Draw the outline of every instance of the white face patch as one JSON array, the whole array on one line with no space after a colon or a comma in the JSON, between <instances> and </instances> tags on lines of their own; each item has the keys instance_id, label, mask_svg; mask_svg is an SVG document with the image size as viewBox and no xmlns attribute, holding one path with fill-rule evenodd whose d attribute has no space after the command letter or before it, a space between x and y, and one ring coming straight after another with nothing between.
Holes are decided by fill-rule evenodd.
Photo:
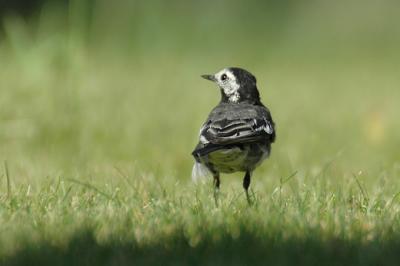
<instances>
[{"instance_id":1,"label":"white face patch","mask_svg":"<svg viewBox=\"0 0 400 266\"><path fill-rule=\"evenodd\" d=\"M228 69L223 69L214 75L215 79L216 77L216 82L221 89L222 89L224 93L228 98L230 102L238 102L240 98L240 95L238 91L240 87L233 73Z\"/></svg>"}]
</instances>

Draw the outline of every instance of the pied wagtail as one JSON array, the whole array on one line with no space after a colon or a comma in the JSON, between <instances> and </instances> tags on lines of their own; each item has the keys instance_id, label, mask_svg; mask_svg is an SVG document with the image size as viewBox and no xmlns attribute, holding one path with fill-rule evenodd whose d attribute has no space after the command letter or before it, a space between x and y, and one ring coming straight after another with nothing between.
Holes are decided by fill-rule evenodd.
<instances>
[{"instance_id":1,"label":"pied wagtail","mask_svg":"<svg viewBox=\"0 0 400 266\"><path fill-rule=\"evenodd\" d=\"M214 195L217 206L218 205L217 194L220 184L220 173L230 173L240 171L245 173L243 184L249 204L251 203L248 192L252 172L260 163L268 157L271 151L271 144L275 139L275 132L274 123L268 109L261 103L259 93L256 84L256 78L250 73L242 68L230 67L222 70L213 75L202 75L203 78L215 82L221 90L221 99L218 105L212 110L207 119L200 129L199 142L192 154L196 161L193 168L192 177L196 179L201 176L206 176L210 171L214 178L214 183L215 191Z\"/></svg>"}]
</instances>

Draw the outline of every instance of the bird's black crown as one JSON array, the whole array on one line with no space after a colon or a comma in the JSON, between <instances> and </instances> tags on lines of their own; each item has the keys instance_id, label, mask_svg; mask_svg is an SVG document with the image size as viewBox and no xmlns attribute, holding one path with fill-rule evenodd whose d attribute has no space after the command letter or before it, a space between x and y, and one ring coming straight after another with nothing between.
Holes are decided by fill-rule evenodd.
<instances>
[{"instance_id":1,"label":"bird's black crown","mask_svg":"<svg viewBox=\"0 0 400 266\"><path fill-rule=\"evenodd\" d=\"M260 96L257 87L256 83L257 83L256 77L248 71L244 69L236 67L231 67L227 70L231 71L236 78L236 80L239 85L238 94L239 92L240 98L238 102L246 102L257 103L257 105L260 101ZM230 100L228 99L221 99L224 100Z\"/></svg>"},{"instance_id":2,"label":"bird's black crown","mask_svg":"<svg viewBox=\"0 0 400 266\"><path fill-rule=\"evenodd\" d=\"M216 83L219 87L221 91L221 102L232 103L249 103L259 105L261 104L260 99L259 93L256 84L256 77L246 70L241 68L235 67L231 67L229 68L225 68L215 74L209 75L202 75L203 78L210 80Z\"/></svg>"}]
</instances>

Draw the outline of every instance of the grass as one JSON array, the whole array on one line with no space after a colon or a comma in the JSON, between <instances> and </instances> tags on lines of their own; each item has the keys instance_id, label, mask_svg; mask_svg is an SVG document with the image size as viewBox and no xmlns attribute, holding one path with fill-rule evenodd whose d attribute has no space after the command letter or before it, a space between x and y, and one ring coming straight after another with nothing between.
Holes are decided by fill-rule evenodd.
<instances>
[{"instance_id":1,"label":"grass","mask_svg":"<svg viewBox=\"0 0 400 266\"><path fill-rule=\"evenodd\" d=\"M154 264L187 265L256 264L291 265L396 265L399 259L400 168L397 142L400 132L399 115L398 34L394 2L384 7L368 2L361 11L356 1L346 5L262 4L243 9L243 3L222 6L224 13L207 10L205 6L173 1L173 16L162 5L120 3L111 7L101 1L92 7L72 0L67 13L56 6L47 6L32 18L26 20L13 16L3 18L3 33L0 43L0 206L0 265L101 265ZM255 171L251 186L254 205L249 208L241 186L242 174L222 175L220 207L214 205L211 179L196 185L191 182L190 173L193 161L190 154L197 141L198 129L208 112L218 101L219 91L198 76L230 65L243 66L256 74L263 101L271 110L277 125L277 142L273 145L271 158Z\"/></svg>"}]
</instances>

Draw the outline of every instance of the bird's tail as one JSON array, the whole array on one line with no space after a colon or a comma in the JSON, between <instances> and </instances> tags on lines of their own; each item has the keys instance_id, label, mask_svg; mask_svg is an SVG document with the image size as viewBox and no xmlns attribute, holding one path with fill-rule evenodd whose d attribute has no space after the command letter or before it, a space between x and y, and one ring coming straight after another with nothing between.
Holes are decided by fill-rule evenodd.
<instances>
[{"instance_id":1,"label":"bird's tail","mask_svg":"<svg viewBox=\"0 0 400 266\"><path fill-rule=\"evenodd\" d=\"M192 171L192 178L193 182L197 182L204 179L206 177L211 175L211 173L205 165L200 163L196 161L193 166Z\"/></svg>"}]
</instances>

